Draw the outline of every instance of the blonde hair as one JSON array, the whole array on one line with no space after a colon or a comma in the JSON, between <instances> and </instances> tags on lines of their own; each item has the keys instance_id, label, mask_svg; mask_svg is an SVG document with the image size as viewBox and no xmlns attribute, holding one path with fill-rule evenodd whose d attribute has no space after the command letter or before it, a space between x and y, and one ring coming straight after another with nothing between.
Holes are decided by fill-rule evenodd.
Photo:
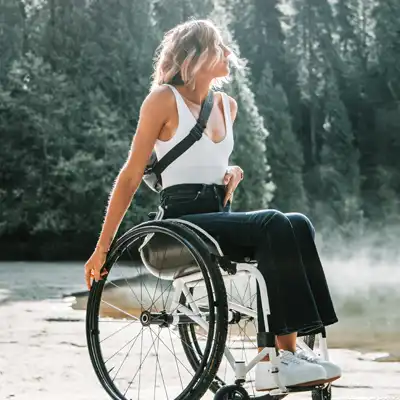
<instances>
[{"instance_id":1,"label":"blonde hair","mask_svg":"<svg viewBox=\"0 0 400 400\"><path fill-rule=\"evenodd\" d=\"M212 68L224 57L224 51L221 46L222 40L220 32L214 24L209 20L190 20L180 24L167 32L157 49L154 61L154 71L152 75L152 80L151 91L163 83L180 84L184 84L190 86L193 90L195 87L195 75L205 64L208 61L210 54L212 62L208 63L208 68ZM219 87L225 82L229 81L228 77L214 79L211 83L212 86ZM238 65L237 58L231 49L230 59L234 64Z\"/></svg>"}]
</instances>

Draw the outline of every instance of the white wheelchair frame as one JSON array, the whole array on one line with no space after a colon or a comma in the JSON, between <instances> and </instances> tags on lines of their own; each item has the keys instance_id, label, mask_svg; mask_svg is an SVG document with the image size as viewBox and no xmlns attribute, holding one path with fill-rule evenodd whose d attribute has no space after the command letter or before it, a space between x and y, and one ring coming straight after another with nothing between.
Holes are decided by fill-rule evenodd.
<instances>
[{"instance_id":1,"label":"white wheelchair frame","mask_svg":"<svg viewBox=\"0 0 400 400\"><path fill-rule=\"evenodd\" d=\"M180 315L184 314L190 318L208 333L208 324L205 316L196 303L190 291L190 287L200 287L203 281L201 272L196 272L189 275L177 278L173 280L174 292L170 310L173 317L172 325L177 325ZM269 395L283 395L289 393L289 389L282 384L279 372L279 357L277 356L275 347L266 347L261 351L247 364L243 361L236 360L229 349L225 347L224 354L235 375L235 382L245 382L247 373L251 370L268 354L272 366L271 371L273 375L277 388L269 391ZM268 318L270 314L270 308L266 283L261 273L256 266L248 264L238 264L236 275L230 275L221 270L224 282L234 279L238 276L247 276L254 277L259 286L266 333L269 331ZM188 226L207 238L213 245L217 253L223 258L224 255L217 241L207 232L195 224L178 218L174 218L169 220ZM228 310L235 310L246 316L257 318L257 311L228 300ZM328 362L329 358L326 337L319 333L319 349L321 358ZM316 353L300 338L297 338L297 345L308 354L316 357ZM147 267L146 261L142 254L142 249L154 234L149 234L139 249L144 264ZM192 309L178 303L182 293L184 294ZM164 211L161 206L155 220L159 220L163 218ZM193 316L193 310L197 314Z\"/></svg>"}]
</instances>

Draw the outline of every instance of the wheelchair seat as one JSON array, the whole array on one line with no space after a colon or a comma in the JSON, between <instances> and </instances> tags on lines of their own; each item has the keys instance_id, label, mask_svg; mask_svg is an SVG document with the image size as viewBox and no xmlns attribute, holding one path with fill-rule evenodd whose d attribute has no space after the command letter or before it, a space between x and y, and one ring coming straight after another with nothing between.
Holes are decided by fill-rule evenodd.
<instances>
[{"instance_id":1,"label":"wheelchair seat","mask_svg":"<svg viewBox=\"0 0 400 400\"><path fill-rule=\"evenodd\" d=\"M148 270L157 277L167 280L173 280L199 272L199 267L196 263L187 245L170 236L161 234L152 234L147 238L139 249L142 261ZM251 262L251 260L238 257L231 258L224 255L216 239L197 226L187 221L175 219L171 221L187 225L196 230L196 232L201 238L205 244L209 252L214 258L218 265L227 273L232 274L236 273L236 263L241 262Z\"/></svg>"}]
</instances>

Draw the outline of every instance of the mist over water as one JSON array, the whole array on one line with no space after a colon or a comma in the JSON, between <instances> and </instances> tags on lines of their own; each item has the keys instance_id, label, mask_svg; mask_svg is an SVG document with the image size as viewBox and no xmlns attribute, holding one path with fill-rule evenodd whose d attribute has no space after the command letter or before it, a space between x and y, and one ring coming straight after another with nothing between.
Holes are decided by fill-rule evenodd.
<instances>
[{"instance_id":1,"label":"mist over water","mask_svg":"<svg viewBox=\"0 0 400 400\"><path fill-rule=\"evenodd\" d=\"M330 347L350 348L368 352L385 352L391 356L386 360L395 360L400 359L400 265L396 248L369 246L359 246L348 256L327 254L321 251L321 258L333 300L340 322L328 328L328 341ZM0 301L5 302L38 300L57 297L74 292L83 292L78 303L85 307L85 287L83 279L83 263L58 263L22 262L12 263L2 262L0 266ZM134 268L118 265L119 271L110 274L110 279L120 279L124 277L137 277L129 283L134 286L140 282ZM131 293L126 290L118 293L113 293L113 298L124 298ZM248 289L238 281L236 286L240 291ZM317 247L322 248L321 243L317 243ZM150 279L149 286L152 277L147 276L146 280Z\"/></svg>"},{"instance_id":2,"label":"mist over water","mask_svg":"<svg viewBox=\"0 0 400 400\"><path fill-rule=\"evenodd\" d=\"M355 243L347 248L352 250L345 255L321 255L321 259L335 306L339 319L338 323L329 328L329 342L331 346L346 347L357 349L387 352L395 359L400 359L400 259L399 254L400 246L395 245L389 246L387 238L383 237L362 238L362 243ZM398 236L392 236L391 242Z\"/></svg>"}]
</instances>

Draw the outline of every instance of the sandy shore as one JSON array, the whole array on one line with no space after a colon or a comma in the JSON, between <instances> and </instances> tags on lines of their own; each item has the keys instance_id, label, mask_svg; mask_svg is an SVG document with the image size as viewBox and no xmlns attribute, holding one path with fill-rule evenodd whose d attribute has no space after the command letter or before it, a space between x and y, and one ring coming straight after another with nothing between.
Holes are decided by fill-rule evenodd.
<instances>
[{"instance_id":1,"label":"sandy shore","mask_svg":"<svg viewBox=\"0 0 400 400\"><path fill-rule=\"evenodd\" d=\"M109 398L97 379L91 364L86 344L84 298L78 299L70 297L62 298L62 294L83 291L83 263L0 263L0 367L0 399L37 400L105 400ZM343 377L334 383L333 398L339 400L400 400L400 369L399 356L400 347L398 306L400 297L398 286L400 279L398 268L375 270L358 268L357 279L352 279L352 273L358 265L339 265L331 264L327 269L341 322L328 330L331 358L343 368ZM152 387L143 386L139 400L153 399ZM312 398L310 393L290 394L289 399L300 400ZM171 369L166 362L166 379L174 379L175 369L171 359ZM209 393L203 398L212 399L213 395ZM392 362L378 362L374 359Z\"/></svg>"},{"instance_id":2,"label":"sandy shore","mask_svg":"<svg viewBox=\"0 0 400 400\"><path fill-rule=\"evenodd\" d=\"M86 346L84 316L84 312L71 309L72 298L67 298L63 300L23 301L3 304L0 308L2 317L0 321L0 382L0 399L37 400L94 400L106 400L108 397L98 382L91 365ZM377 399L400 400L400 362L383 363L367 360L372 356L349 350L333 349L331 353L332 358L343 367L344 376L334 386L334 398L346 400ZM307 399L312 398L309 393L289 395L294 399ZM212 399L210 394L204 398Z\"/></svg>"}]
</instances>

